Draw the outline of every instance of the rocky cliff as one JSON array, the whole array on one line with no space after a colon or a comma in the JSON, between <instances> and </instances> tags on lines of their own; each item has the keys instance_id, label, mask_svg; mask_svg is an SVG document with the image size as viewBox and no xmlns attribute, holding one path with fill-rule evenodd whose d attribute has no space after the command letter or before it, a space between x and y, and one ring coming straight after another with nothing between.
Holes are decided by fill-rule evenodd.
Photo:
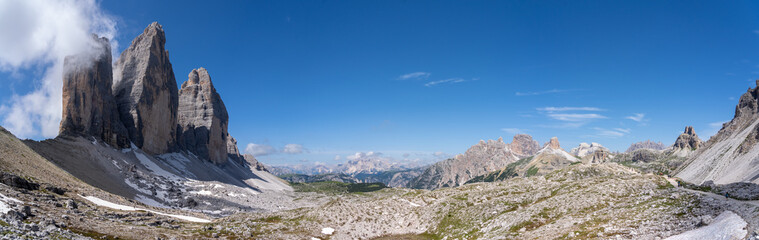
<instances>
[{"instance_id":1,"label":"rocky cliff","mask_svg":"<svg viewBox=\"0 0 759 240\"><path fill-rule=\"evenodd\" d=\"M190 151L203 158L208 159L215 163L223 163L227 161L228 155L228 121L229 117L225 106L220 96L217 92L206 69L200 68L191 71L188 77L188 80L183 83L179 92L178 131L180 131L178 145L183 149Z\"/></svg>"},{"instance_id":2,"label":"rocky cliff","mask_svg":"<svg viewBox=\"0 0 759 240\"><path fill-rule=\"evenodd\" d=\"M654 142L650 140L646 140L646 141L634 143L630 145L630 147L624 152L629 153L639 149L663 150L667 147L662 143L660 142Z\"/></svg>"},{"instance_id":3,"label":"rocky cliff","mask_svg":"<svg viewBox=\"0 0 759 240\"><path fill-rule=\"evenodd\" d=\"M686 126L684 132L680 134L673 145L665 150L667 154L680 157L688 157L694 152L702 146L702 142L695 132L692 126Z\"/></svg>"},{"instance_id":4,"label":"rocky cliff","mask_svg":"<svg viewBox=\"0 0 759 240\"><path fill-rule=\"evenodd\" d=\"M162 26L154 22L147 27L141 35L134 39L129 47L123 51L118 60L114 65L114 83L112 90L116 97L120 117L128 131L131 140L138 147L151 154L159 154L171 152L176 149L178 96L177 87L168 52L165 48L166 39Z\"/></svg>"},{"instance_id":5,"label":"rocky cliff","mask_svg":"<svg viewBox=\"0 0 759 240\"><path fill-rule=\"evenodd\" d=\"M112 83L111 49L108 39L93 36L95 45L92 52L66 57L64 61L63 90L62 97L63 101L62 118L59 131L60 135L93 136L115 147L129 147L129 140L127 130L121 122L116 107L116 102L113 96L111 87Z\"/></svg>"},{"instance_id":6,"label":"rocky cliff","mask_svg":"<svg viewBox=\"0 0 759 240\"><path fill-rule=\"evenodd\" d=\"M524 134L518 134L513 137L512 141L509 145L509 147L513 153L521 157L526 156L531 156L536 154L540 150L540 146L538 141L534 140L530 135Z\"/></svg>"},{"instance_id":7,"label":"rocky cliff","mask_svg":"<svg viewBox=\"0 0 759 240\"><path fill-rule=\"evenodd\" d=\"M674 146L691 147L701 147L696 152L692 154L679 170L677 176L686 181L699 184L711 179L715 184L726 184L736 182L748 182L759 183L759 126L759 87L751 88L741 96L738 104L735 109L734 119L724 124L720 130L706 142L702 144L693 144L693 140L687 138L679 139Z\"/></svg>"},{"instance_id":8,"label":"rocky cliff","mask_svg":"<svg viewBox=\"0 0 759 240\"><path fill-rule=\"evenodd\" d=\"M508 165L522 158L527 157L527 154L534 154L536 149L539 144L528 135L514 136L515 143L506 144L501 137L497 140L481 141L467 150L464 154L460 154L450 159L433 164L420 175L409 183L409 187L425 189L434 189L444 187L453 187L462 185L474 177L498 170L502 169ZM513 151L511 147L516 147L518 151Z\"/></svg>"}]
</instances>

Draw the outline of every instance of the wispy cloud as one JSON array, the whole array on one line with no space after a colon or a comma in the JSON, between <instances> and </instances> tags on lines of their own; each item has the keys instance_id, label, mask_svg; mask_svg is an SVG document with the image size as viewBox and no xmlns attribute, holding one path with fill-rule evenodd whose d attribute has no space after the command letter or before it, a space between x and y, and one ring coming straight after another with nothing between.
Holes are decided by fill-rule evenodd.
<instances>
[{"instance_id":1,"label":"wispy cloud","mask_svg":"<svg viewBox=\"0 0 759 240\"><path fill-rule=\"evenodd\" d=\"M511 128L502 128L501 131L503 131L507 133L515 135L516 134L526 133L527 129Z\"/></svg>"},{"instance_id":2,"label":"wispy cloud","mask_svg":"<svg viewBox=\"0 0 759 240\"><path fill-rule=\"evenodd\" d=\"M294 154L300 154L306 152L308 152L309 151L302 146L303 145L297 144L289 144L285 145L282 151L283 153Z\"/></svg>"},{"instance_id":3,"label":"wispy cloud","mask_svg":"<svg viewBox=\"0 0 759 240\"><path fill-rule=\"evenodd\" d=\"M256 156L263 156L282 153L289 154L298 154L306 153L310 152L300 144L287 144L280 150L270 145L266 144L261 144L249 143L245 149L245 153L247 153Z\"/></svg>"},{"instance_id":4,"label":"wispy cloud","mask_svg":"<svg viewBox=\"0 0 759 240\"><path fill-rule=\"evenodd\" d=\"M410 73L402 75L397 78L400 80L421 79L427 79L431 74L432 73L424 72L412 72L414 73Z\"/></svg>"},{"instance_id":5,"label":"wispy cloud","mask_svg":"<svg viewBox=\"0 0 759 240\"><path fill-rule=\"evenodd\" d=\"M427 87L431 87L436 86L442 84L452 84L465 82L478 80L477 79L477 78L470 79L456 78L448 78L450 79L446 79L440 80L427 82L425 85Z\"/></svg>"},{"instance_id":6,"label":"wispy cloud","mask_svg":"<svg viewBox=\"0 0 759 240\"><path fill-rule=\"evenodd\" d=\"M553 112L575 111L603 111L605 110L595 107L545 107L541 108L537 108L538 111Z\"/></svg>"},{"instance_id":7,"label":"wispy cloud","mask_svg":"<svg viewBox=\"0 0 759 240\"><path fill-rule=\"evenodd\" d=\"M643 113L636 113L631 116L624 117L626 118L624 119L634 120L632 121L639 122L643 122L645 119L645 114Z\"/></svg>"},{"instance_id":8,"label":"wispy cloud","mask_svg":"<svg viewBox=\"0 0 759 240\"><path fill-rule=\"evenodd\" d=\"M753 32L758 35L759 35L759 30L754 30Z\"/></svg>"},{"instance_id":9,"label":"wispy cloud","mask_svg":"<svg viewBox=\"0 0 759 240\"><path fill-rule=\"evenodd\" d=\"M548 116L554 119L562 121L577 122L581 122L589 120L598 119L605 119L606 117L602 115L598 114L594 114L585 113L587 114L573 113L551 113L553 114L548 114Z\"/></svg>"},{"instance_id":10,"label":"wispy cloud","mask_svg":"<svg viewBox=\"0 0 759 240\"><path fill-rule=\"evenodd\" d=\"M552 89L543 91L521 92L516 92L515 95L518 96L532 96L548 94L564 93L567 92L579 91L579 89Z\"/></svg>"},{"instance_id":11,"label":"wispy cloud","mask_svg":"<svg viewBox=\"0 0 759 240\"><path fill-rule=\"evenodd\" d=\"M601 137L608 137L613 138L622 137L630 133L631 129L614 128L610 130L609 129L599 128L594 128L594 130L598 131L596 135L596 136Z\"/></svg>"},{"instance_id":12,"label":"wispy cloud","mask_svg":"<svg viewBox=\"0 0 759 240\"><path fill-rule=\"evenodd\" d=\"M714 135L722 128L723 124L724 124L730 121L720 121L718 122L713 122L708 124L708 130L707 128L701 136L707 138L708 138Z\"/></svg>"}]
</instances>

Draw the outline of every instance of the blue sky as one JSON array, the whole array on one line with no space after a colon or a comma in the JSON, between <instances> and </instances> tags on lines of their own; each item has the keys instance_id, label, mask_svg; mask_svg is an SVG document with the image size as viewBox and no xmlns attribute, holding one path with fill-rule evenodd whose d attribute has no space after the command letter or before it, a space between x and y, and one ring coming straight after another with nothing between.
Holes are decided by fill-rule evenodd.
<instances>
[{"instance_id":1,"label":"blue sky","mask_svg":"<svg viewBox=\"0 0 759 240\"><path fill-rule=\"evenodd\" d=\"M261 161L273 165L312 162L338 163L357 152L379 152L398 161L433 161L462 152L480 140L502 137L509 142L516 131L529 134L542 143L556 135L567 151L581 142L598 142L614 150L624 151L631 143L648 139L671 144L686 125L692 125L703 138L717 132L720 123L731 119L739 96L759 78L759 2L731 1L731 5L697 1L540 1L237 1L223 4L194 1L102 1L98 7L114 19L119 53L153 20L163 25L178 86L193 68L207 68L230 113L229 132L238 139L241 150L253 143ZM33 64L0 70L0 104L9 102L14 94L23 94L37 87L44 64ZM41 134L23 136L40 139Z\"/></svg>"}]
</instances>

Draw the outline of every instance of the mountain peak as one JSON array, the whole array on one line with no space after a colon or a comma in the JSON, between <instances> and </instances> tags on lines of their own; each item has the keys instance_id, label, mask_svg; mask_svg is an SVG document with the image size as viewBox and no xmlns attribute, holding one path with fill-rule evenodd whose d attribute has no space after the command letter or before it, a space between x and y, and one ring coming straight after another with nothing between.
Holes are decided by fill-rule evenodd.
<instances>
[{"instance_id":1,"label":"mountain peak","mask_svg":"<svg viewBox=\"0 0 759 240\"><path fill-rule=\"evenodd\" d=\"M549 142L547 142L544 146L544 148L548 147L554 149L561 149L561 147L557 137L552 137Z\"/></svg>"}]
</instances>

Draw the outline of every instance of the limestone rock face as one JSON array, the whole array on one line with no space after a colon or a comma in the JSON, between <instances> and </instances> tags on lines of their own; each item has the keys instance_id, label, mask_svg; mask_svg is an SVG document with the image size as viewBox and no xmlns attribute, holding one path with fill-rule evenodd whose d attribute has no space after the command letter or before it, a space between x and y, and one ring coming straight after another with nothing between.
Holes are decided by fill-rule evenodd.
<instances>
[{"instance_id":1,"label":"limestone rock face","mask_svg":"<svg viewBox=\"0 0 759 240\"><path fill-rule=\"evenodd\" d=\"M128 133L120 120L111 88L112 84L111 48L108 39L93 36L95 44L92 54L80 54L64 58L63 91L62 97L63 103L62 118L59 131L60 135L70 135L93 136L115 147L129 147Z\"/></svg>"},{"instance_id":2,"label":"limestone rock face","mask_svg":"<svg viewBox=\"0 0 759 240\"><path fill-rule=\"evenodd\" d=\"M695 150L699 148L702 142L698 137L694 130L692 126L687 126L685 129L684 133L681 134L677 139L674 145L675 148L682 149L690 149Z\"/></svg>"},{"instance_id":3,"label":"limestone rock face","mask_svg":"<svg viewBox=\"0 0 759 240\"><path fill-rule=\"evenodd\" d=\"M252 167L250 168L260 171L264 171L269 172L269 171L265 166L264 164L259 162L253 155L248 154L244 154L243 157L246 162Z\"/></svg>"},{"instance_id":4,"label":"limestone rock face","mask_svg":"<svg viewBox=\"0 0 759 240\"><path fill-rule=\"evenodd\" d=\"M164 47L166 40L162 26L154 22L147 27L142 34L133 40L131 44L121 55L119 59L114 65L114 84L112 88L117 101L120 117L128 131L131 141L138 147L150 154L161 154L176 150L178 96L177 87L168 52Z\"/></svg>"},{"instance_id":5,"label":"limestone rock face","mask_svg":"<svg viewBox=\"0 0 759 240\"><path fill-rule=\"evenodd\" d=\"M240 153L237 144L237 140L230 135L228 135L227 138L227 156L232 159L242 162L244 159L242 155Z\"/></svg>"},{"instance_id":6,"label":"limestone rock face","mask_svg":"<svg viewBox=\"0 0 759 240\"><path fill-rule=\"evenodd\" d=\"M674 147L699 147L678 170L677 176L688 182L700 184L710 180L717 184L726 184L738 182L746 182L759 183L759 148L759 81L757 81L757 87L748 89L741 97L735 109L735 114L732 120L723 124L721 129L705 143L694 141L692 136L678 139ZM691 128L687 128L682 136L695 135Z\"/></svg>"},{"instance_id":7,"label":"limestone rock face","mask_svg":"<svg viewBox=\"0 0 759 240\"><path fill-rule=\"evenodd\" d=\"M534 155L540 150L540 146L538 142L534 140L530 135L524 134L518 134L514 136L512 141L509 145L512 152L518 155L525 156L529 156Z\"/></svg>"},{"instance_id":8,"label":"limestone rock face","mask_svg":"<svg viewBox=\"0 0 759 240\"><path fill-rule=\"evenodd\" d=\"M557 137L552 137L549 142L547 142L544 146L544 147L548 147L554 149L561 149L560 144Z\"/></svg>"},{"instance_id":9,"label":"limestone rock face","mask_svg":"<svg viewBox=\"0 0 759 240\"><path fill-rule=\"evenodd\" d=\"M200 68L191 71L186 82L182 83L182 87L179 93L179 110L178 122L180 130L179 140L179 144L182 148L192 152L201 157L210 160L215 163L223 163L227 161L228 153L228 114L224 104L220 96L212 84L211 79L206 69Z\"/></svg>"}]
</instances>

